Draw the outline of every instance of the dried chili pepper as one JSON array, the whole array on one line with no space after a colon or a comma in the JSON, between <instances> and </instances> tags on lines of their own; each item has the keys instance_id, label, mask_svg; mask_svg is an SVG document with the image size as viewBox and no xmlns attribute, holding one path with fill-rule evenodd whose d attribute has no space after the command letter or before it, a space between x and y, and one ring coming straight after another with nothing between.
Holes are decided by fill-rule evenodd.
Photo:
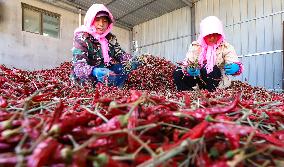
<instances>
[{"instance_id":1,"label":"dried chili pepper","mask_svg":"<svg viewBox=\"0 0 284 167\"><path fill-rule=\"evenodd\" d=\"M0 108L6 108L8 105L7 101L4 97L0 96Z\"/></svg>"},{"instance_id":2,"label":"dried chili pepper","mask_svg":"<svg viewBox=\"0 0 284 167\"><path fill-rule=\"evenodd\" d=\"M254 132L255 130L254 128L247 126L240 125L236 125L220 123L215 123L217 124L212 124L208 127L206 129L204 132L205 138L207 139L215 136L220 133L224 134L229 140L233 149L239 148L239 142L240 136L248 135L250 133Z\"/></svg>"},{"instance_id":3,"label":"dried chili pepper","mask_svg":"<svg viewBox=\"0 0 284 167\"><path fill-rule=\"evenodd\" d=\"M126 126L127 124L128 119L129 115L119 115L117 116L116 116L111 119L107 122L100 125L101 126L94 127L90 129L89 128L88 134L91 135L94 133L101 132L106 132L120 129Z\"/></svg>"},{"instance_id":4,"label":"dried chili pepper","mask_svg":"<svg viewBox=\"0 0 284 167\"><path fill-rule=\"evenodd\" d=\"M89 123L89 121L90 121L96 118L97 116L93 114L88 113L87 111L83 111L80 115L75 115L75 114L64 118L61 122L59 122L53 125L52 126L49 132L51 134L62 134L70 132L73 128L81 125L85 125Z\"/></svg>"},{"instance_id":5,"label":"dried chili pepper","mask_svg":"<svg viewBox=\"0 0 284 167\"><path fill-rule=\"evenodd\" d=\"M59 146L59 143L54 139L50 137L48 138L37 145L37 146L30 157L29 156L28 162L28 166L33 167L40 167L46 165L50 162L50 159L53 155L54 150Z\"/></svg>"}]
</instances>

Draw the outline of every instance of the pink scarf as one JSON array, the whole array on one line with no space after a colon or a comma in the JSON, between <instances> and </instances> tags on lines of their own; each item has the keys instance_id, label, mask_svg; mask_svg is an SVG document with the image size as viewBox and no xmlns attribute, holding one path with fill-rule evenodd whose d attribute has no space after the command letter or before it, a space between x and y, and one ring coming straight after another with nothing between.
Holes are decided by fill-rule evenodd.
<instances>
[{"instance_id":1,"label":"pink scarf","mask_svg":"<svg viewBox=\"0 0 284 167\"><path fill-rule=\"evenodd\" d=\"M204 64L205 59L207 61L206 68L207 73L208 73L212 72L216 62L216 50L220 45L224 40L225 42L225 37L222 23L217 17L213 16L209 16L202 20L200 24L200 34L198 38L198 43L201 45L202 49L201 53L198 60L198 61L202 68ZM214 34L212 33L217 33L221 35L221 37L217 42L217 43L212 46L208 45L207 44L204 39L204 37L210 34Z\"/></svg>"},{"instance_id":2,"label":"pink scarf","mask_svg":"<svg viewBox=\"0 0 284 167\"><path fill-rule=\"evenodd\" d=\"M109 52L108 41L105 37L111 30L112 29L114 20L112 15L106 7L102 4L93 4L86 13L84 21L84 25L83 25L75 30L74 34L81 32L86 32L90 34L96 39L98 40L101 45L102 53L104 59L104 63L107 65L108 65L111 59L108 53ZM107 30L102 34L101 35L96 33L96 29L93 25L96 15L96 14L101 11L104 11L108 13L112 21L109 26Z\"/></svg>"}]
</instances>

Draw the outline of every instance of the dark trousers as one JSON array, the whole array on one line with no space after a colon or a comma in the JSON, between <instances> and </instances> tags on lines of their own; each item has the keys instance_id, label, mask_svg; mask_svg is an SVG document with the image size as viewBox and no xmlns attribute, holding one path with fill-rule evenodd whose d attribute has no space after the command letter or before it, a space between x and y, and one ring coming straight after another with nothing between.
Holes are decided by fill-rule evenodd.
<instances>
[{"instance_id":1,"label":"dark trousers","mask_svg":"<svg viewBox=\"0 0 284 167\"><path fill-rule=\"evenodd\" d=\"M108 78L108 85L111 86L123 87L124 83L126 80L128 76L125 71L124 72L123 65L121 64L116 64L110 67L108 68L116 74L114 75L110 75Z\"/></svg>"},{"instance_id":2,"label":"dark trousers","mask_svg":"<svg viewBox=\"0 0 284 167\"><path fill-rule=\"evenodd\" d=\"M207 74L206 68L204 67L200 69L200 76L195 77L191 76L184 75L184 74L181 68L179 67L175 70L173 74L174 82L177 88L177 90L181 91L192 90L194 86L198 85L200 89L206 89L209 91L215 91L221 79L222 74L221 73L220 69L216 66L214 66L213 70L211 73Z\"/></svg>"}]
</instances>

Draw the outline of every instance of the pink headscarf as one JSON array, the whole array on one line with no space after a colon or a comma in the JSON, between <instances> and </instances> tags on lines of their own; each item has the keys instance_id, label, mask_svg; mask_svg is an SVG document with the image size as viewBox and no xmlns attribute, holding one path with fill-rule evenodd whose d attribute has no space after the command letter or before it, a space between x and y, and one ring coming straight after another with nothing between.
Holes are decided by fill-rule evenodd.
<instances>
[{"instance_id":1,"label":"pink headscarf","mask_svg":"<svg viewBox=\"0 0 284 167\"><path fill-rule=\"evenodd\" d=\"M219 45L224 41L225 41L225 36L222 22L215 16L209 16L207 17L201 21L200 26L200 34L197 41L198 41L202 48L201 55L200 53L198 61L201 66L203 66L204 62L204 60L207 60L206 68L207 72L208 73L212 72L216 61L216 50ZM221 35L221 37L217 42L217 44L212 45L214 46L207 45L207 44L204 39L204 37L210 34L214 34L212 33L217 33Z\"/></svg>"},{"instance_id":2,"label":"pink headscarf","mask_svg":"<svg viewBox=\"0 0 284 167\"><path fill-rule=\"evenodd\" d=\"M108 53L109 49L108 45L108 41L105 37L112 29L114 20L113 16L107 8L102 4L93 4L88 10L85 16L84 21L84 25L81 26L75 30L74 34L81 32L86 32L90 34L96 39L98 40L101 45L104 62L105 64L109 64L110 60L110 57ZM99 11L103 11L107 12L111 20L111 22L109 25L109 26L106 31L102 34L101 35L96 33L96 29L94 25L93 24L95 20L95 18L98 12L101 12Z\"/></svg>"}]
</instances>

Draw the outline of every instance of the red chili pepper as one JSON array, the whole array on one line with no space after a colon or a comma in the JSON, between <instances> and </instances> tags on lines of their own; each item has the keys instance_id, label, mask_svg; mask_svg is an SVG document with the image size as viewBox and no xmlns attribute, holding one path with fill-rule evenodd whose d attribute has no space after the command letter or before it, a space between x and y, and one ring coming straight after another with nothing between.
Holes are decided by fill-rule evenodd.
<instances>
[{"instance_id":1,"label":"red chili pepper","mask_svg":"<svg viewBox=\"0 0 284 167\"><path fill-rule=\"evenodd\" d=\"M191 106L191 100L189 94L185 94L184 97L184 99L185 107L188 108Z\"/></svg>"},{"instance_id":2,"label":"red chili pepper","mask_svg":"<svg viewBox=\"0 0 284 167\"><path fill-rule=\"evenodd\" d=\"M53 113L53 116L50 122L49 123L47 130L47 131L50 130L51 126L55 123L59 122L59 120L62 114L64 107L65 107L62 101L63 100L60 100L55 109Z\"/></svg>"},{"instance_id":3,"label":"red chili pepper","mask_svg":"<svg viewBox=\"0 0 284 167\"><path fill-rule=\"evenodd\" d=\"M48 163L52 161L50 161L53 155L54 151L59 145L59 143L55 140L52 138L47 138L47 139L38 144L37 146L28 160L28 163L27 163L29 167L41 167L48 164Z\"/></svg>"},{"instance_id":4,"label":"red chili pepper","mask_svg":"<svg viewBox=\"0 0 284 167\"><path fill-rule=\"evenodd\" d=\"M113 160L110 155L109 155L105 153L101 153L103 154L99 154L97 157L96 165L98 166L105 167L128 167L131 166L126 163L123 163Z\"/></svg>"},{"instance_id":5,"label":"red chili pepper","mask_svg":"<svg viewBox=\"0 0 284 167\"><path fill-rule=\"evenodd\" d=\"M8 105L7 101L4 97L0 96L0 108L6 108Z\"/></svg>"},{"instance_id":6,"label":"red chili pepper","mask_svg":"<svg viewBox=\"0 0 284 167\"><path fill-rule=\"evenodd\" d=\"M202 136L203 136L205 130L209 124L207 121L203 121L197 125L189 131L183 135L179 141L173 144L166 144L162 146L163 150L168 150L178 145L183 141L188 138L191 139L196 139L201 137Z\"/></svg>"},{"instance_id":7,"label":"red chili pepper","mask_svg":"<svg viewBox=\"0 0 284 167\"><path fill-rule=\"evenodd\" d=\"M9 153L3 153L5 154L1 154L0 159L0 166L7 167L15 167L18 161L18 159L16 155Z\"/></svg>"},{"instance_id":8,"label":"red chili pepper","mask_svg":"<svg viewBox=\"0 0 284 167\"><path fill-rule=\"evenodd\" d=\"M40 135L42 132L41 133L42 126L38 127L37 126L41 123L40 120L33 117L34 118L26 119L22 122L22 126L24 127L23 131L28 134L31 139L37 139Z\"/></svg>"},{"instance_id":9,"label":"red chili pepper","mask_svg":"<svg viewBox=\"0 0 284 167\"><path fill-rule=\"evenodd\" d=\"M246 135L255 131L255 129L251 127L247 126L239 125L226 124L220 123L215 123L217 124L212 124L208 127L206 129L204 133L205 137L207 139L215 136L220 133L225 135L229 140L233 149L239 148L239 140L240 136L242 136Z\"/></svg>"},{"instance_id":10,"label":"red chili pepper","mask_svg":"<svg viewBox=\"0 0 284 167\"><path fill-rule=\"evenodd\" d=\"M281 130L273 132L273 134L272 135L278 139L283 141L284 139L284 130Z\"/></svg>"},{"instance_id":11,"label":"red chili pepper","mask_svg":"<svg viewBox=\"0 0 284 167\"><path fill-rule=\"evenodd\" d=\"M14 147L10 144L6 143L0 143L0 153L2 153L12 151L11 149Z\"/></svg>"},{"instance_id":12,"label":"red chili pepper","mask_svg":"<svg viewBox=\"0 0 284 167\"><path fill-rule=\"evenodd\" d=\"M83 140L85 140L91 137L92 136L88 135L88 131L89 127L82 126L78 126L73 129L72 130L70 133L74 138L76 141Z\"/></svg>"},{"instance_id":13,"label":"red chili pepper","mask_svg":"<svg viewBox=\"0 0 284 167\"><path fill-rule=\"evenodd\" d=\"M141 153L137 155L136 156L134 160L134 165L136 166L152 158L150 155Z\"/></svg>"},{"instance_id":14,"label":"red chili pepper","mask_svg":"<svg viewBox=\"0 0 284 167\"><path fill-rule=\"evenodd\" d=\"M120 115L116 116L111 119L107 122L103 124L102 124L99 126L91 128L88 132L89 135L92 135L93 133L100 132L105 132L121 129L127 125L128 117L128 115Z\"/></svg>"},{"instance_id":15,"label":"red chili pepper","mask_svg":"<svg viewBox=\"0 0 284 167\"><path fill-rule=\"evenodd\" d=\"M75 115L70 115L62 118L61 122L59 122L53 125L50 130L49 133L52 134L64 134L69 132L73 129L78 126L85 125L89 123L89 121L96 119L97 116L86 111L81 111L83 112L78 113L78 115L74 114Z\"/></svg>"},{"instance_id":16,"label":"red chili pepper","mask_svg":"<svg viewBox=\"0 0 284 167\"><path fill-rule=\"evenodd\" d=\"M284 143L283 141L276 138L272 135L262 134L264 133L257 132L255 135L255 136L260 137L271 143L283 148L284 147Z\"/></svg>"},{"instance_id":17,"label":"red chili pepper","mask_svg":"<svg viewBox=\"0 0 284 167\"><path fill-rule=\"evenodd\" d=\"M179 134L180 134L179 130L175 129L174 128L173 135L173 141L176 142L179 140Z\"/></svg>"},{"instance_id":18,"label":"red chili pepper","mask_svg":"<svg viewBox=\"0 0 284 167\"><path fill-rule=\"evenodd\" d=\"M44 93L39 95L34 96L32 99L33 102L36 102L49 101L51 96L52 96L53 93L51 92L46 92L48 93Z\"/></svg>"},{"instance_id":19,"label":"red chili pepper","mask_svg":"<svg viewBox=\"0 0 284 167\"><path fill-rule=\"evenodd\" d=\"M203 135L206 128L207 128L209 124L207 121L203 121L197 125L188 132L181 137L181 140L183 140L187 138L194 139L199 138Z\"/></svg>"},{"instance_id":20,"label":"red chili pepper","mask_svg":"<svg viewBox=\"0 0 284 167\"><path fill-rule=\"evenodd\" d=\"M237 99L236 97L235 99L230 105L222 107L216 106L218 107L206 108L199 108L195 110L182 109L180 112L184 114L189 115L199 120L206 119L204 118L208 115L217 114L226 113L233 110L237 105L239 101L239 95Z\"/></svg>"},{"instance_id":21,"label":"red chili pepper","mask_svg":"<svg viewBox=\"0 0 284 167\"><path fill-rule=\"evenodd\" d=\"M136 107L130 116L129 115L127 127L130 131L131 134L132 132L135 136L137 134L133 131L130 130L133 129L137 126L138 122L138 118L139 114L138 112L138 108ZM129 150L132 151L139 147L141 145L135 140L134 140L132 136L128 135L128 142Z\"/></svg>"},{"instance_id":22,"label":"red chili pepper","mask_svg":"<svg viewBox=\"0 0 284 167\"><path fill-rule=\"evenodd\" d=\"M106 151L110 149L117 148L122 145L126 145L127 141L127 136L124 132L123 134L118 134L106 137L102 137L98 139L97 139L90 144L89 143L88 148L94 149L98 148L102 150L104 149Z\"/></svg>"},{"instance_id":23,"label":"red chili pepper","mask_svg":"<svg viewBox=\"0 0 284 167\"><path fill-rule=\"evenodd\" d=\"M72 165L70 166L75 167L86 167L87 165L87 157L90 151L91 150L85 149L80 150L79 152L77 152L74 154L73 155Z\"/></svg>"},{"instance_id":24,"label":"red chili pepper","mask_svg":"<svg viewBox=\"0 0 284 167\"><path fill-rule=\"evenodd\" d=\"M210 167L212 165L212 161L209 157L208 153L202 153L195 162L196 166L205 167Z\"/></svg>"}]
</instances>

